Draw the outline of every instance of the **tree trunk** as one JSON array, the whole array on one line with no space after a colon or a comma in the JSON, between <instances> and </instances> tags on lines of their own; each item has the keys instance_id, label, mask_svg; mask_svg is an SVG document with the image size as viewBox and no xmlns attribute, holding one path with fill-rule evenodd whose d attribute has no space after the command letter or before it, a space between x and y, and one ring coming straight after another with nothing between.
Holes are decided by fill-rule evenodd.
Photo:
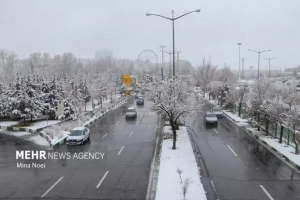
<instances>
[{"instance_id":1,"label":"tree trunk","mask_svg":"<svg viewBox=\"0 0 300 200\"><path fill-rule=\"evenodd\" d=\"M260 131L260 113L258 113L258 122L257 120L258 126L258 131Z\"/></svg>"},{"instance_id":2,"label":"tree trunk","mask_svg":"<svg viewBox=\"0 0 300 200\"><path fill-rule=\"evenodd\" d=\"M238 118L239 116L240 118L241 112L241 103L239 103Z\"/></svg>"},{"instance_id":3,"label":"tree trunk","mask_svg":"<svg viewBox=\"0 0 300 200\"><path fill-rule=\"evenodd\" d=\"M282 143L283 131L284 128L281 124L280 134L279 143Z\"/></svg>"},{"instance_id":4,"label":"tree trunk","mask_svg":"<svg viewBox=\"0 0 300 200\"><path fill-rule=\"evenodd\" d=\"M171 129L172 127L173 139L173 145L172 149L175 150L176 150L176 128L174 122L173 124L173 120L170 119L169 122L170 120Z\"/></svg>"},{"instance_id":5,"label":"tree trunk","mask_svg":"<svg viewBox=\"0 0 300 200\"><path fill-rule=\"evenodd\" d=\"M31 115L31 123L32 121L32 113Z\"/></svg>"},{"instance_id":6,"label":"tree trunk","mask_svg":"<svg viewBox=\"0 0 300 200\"><path fill-rule=\"evenodd\" d=\"M266 119L266 136L270 135L269 134L269 119Z\"/></svg>"},{"instance_id":7,"label":"tree trunk","mask_svg":"<svg viewBox=\"0 0 300 200\"><path fill-rule=\"evenodd\" d=\"M299 154L298 143L296 140L296 128L294 123L293 128L293 141L295 144L295 154L298 155Z\"/></svg>"},{"instance_id":8,"label":"tree trunk","mask_svg":"<svg viewBox=\"0 0 300 200\"><path fill-rule=\"evenodd\" d=\"M24 126L26 126L26 122L25 117L24 115Z\"/></svg>"}]
</instances>

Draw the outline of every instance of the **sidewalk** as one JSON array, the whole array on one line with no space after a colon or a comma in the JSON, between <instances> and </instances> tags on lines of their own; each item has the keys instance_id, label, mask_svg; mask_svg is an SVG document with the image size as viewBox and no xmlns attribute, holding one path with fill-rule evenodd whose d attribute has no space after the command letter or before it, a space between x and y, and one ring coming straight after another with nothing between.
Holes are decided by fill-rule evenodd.
<instances>
[{"instance_id":1,"label":"sidewalk","mask_svg":"<svg viewBox=\"0 0 300 200\"><path fill-rule=\"evenodd\" d=\"M180 130L177 130L178 138L176 143L177 149L172 151L173 140L171 139L163 140L161 153L156 195L155 200L164 200L169 199L176 200L180 200L184 199L183 191L184 183L188 177L191 182L189 185L187 190L185 199L192 200L206 200L206 193L200 180L200 172L197 166L196 160L194 154L189 138L187 131L185 127L180 126ZM164 126L164 133L172 133L169 126ZM177 171L179 168L182 172L181 179Z\"/></svg>"}]
</instances>

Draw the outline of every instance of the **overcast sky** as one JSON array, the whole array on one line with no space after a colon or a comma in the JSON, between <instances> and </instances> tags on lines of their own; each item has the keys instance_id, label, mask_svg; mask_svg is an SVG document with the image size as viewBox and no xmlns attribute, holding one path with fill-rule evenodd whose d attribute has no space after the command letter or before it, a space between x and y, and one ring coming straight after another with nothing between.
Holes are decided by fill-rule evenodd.
<instances>
[{"instance_id":1,"label":"overcast sky","mask_svg":"<svg viewBox=\"0 0 300 200\"><path fill-rule=\"evenodd\" d=\"M153 16L147 17L144 13L155 13L170 17L174 9L175 17L192 10L201 9L201 13L193 13L175 21L175 51L181 51L180 58L190 61L194 65L202 62L203 56L210 60L221 68L225 63L233 69L238 69L238 47L237 42L241 42L241 58L245 57L245 66L247 70L251 66L257 67L257 53L249 52L248 49L261 50L271 49L272 50L261 55L261 69L268 69L268 61L263 57L278 57L270 64L276 69L300 65L300 0L216 0L212 1L196 0L118 0L34 0L0 0L0 49L6 49L16 52L20 58L28 57L31 52L48 52L52 55L68 52L73 52L76 56L84 58L94 58L96 50L107 49L111 50L116 57L123 58L137 59L139 53L145 49L150 49L156 52L161 63L160 45L166 45L165 50L169 51L172 47L172 26L171 21Z\"/></svg>"}]
</instances>

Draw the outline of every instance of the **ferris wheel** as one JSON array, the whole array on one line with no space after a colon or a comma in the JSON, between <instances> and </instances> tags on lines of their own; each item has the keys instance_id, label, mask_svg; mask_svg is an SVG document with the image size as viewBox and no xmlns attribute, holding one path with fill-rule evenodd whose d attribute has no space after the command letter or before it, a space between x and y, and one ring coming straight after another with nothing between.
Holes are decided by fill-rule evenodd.
<instances>
[{"instance_id":1,"label":"ferris wheel","mask_svg":"<svg viewBox=\"0 0 300 200\"><path fill-rule=\"evenodd\" d=\"M138 56L136 63L137 70L141 70L145 73L149 73L151 74L157 71L158 65L158 58L157 54L153 51L149 49L144 49L146 50L141 51Z\"/></svg>"}]
</instances>

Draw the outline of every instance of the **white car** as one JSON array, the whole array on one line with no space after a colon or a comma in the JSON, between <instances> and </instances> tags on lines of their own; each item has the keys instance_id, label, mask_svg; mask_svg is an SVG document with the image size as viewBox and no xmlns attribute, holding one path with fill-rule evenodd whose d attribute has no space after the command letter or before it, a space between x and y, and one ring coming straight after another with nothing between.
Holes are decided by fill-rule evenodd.
<instances>
[{"instance_id":1,"label":"white car","mask_svg":"<svg viewBox=\"0 0 300 200\"><path fill-rule=\"evenodd\" d=\"M135 108L131 107L132 108L128 108L126 112L126 120L130 118L132 118L136 119L137 117L137 112Z\"/></svg>"},{"instance_id":2,"label":"white car","mask_svg":"<svg viewBox=\"0 0 300 200\"><path fill-rule=\"evenodd\" d=\"M221 107L213 107L212 110L212 112L216 114L217 117L223 117L223 113Z\"/></svg>"},{"instance_id":3,"label":"white car","mask_svg":"<svg viewBox=\"0 0 300 200\"><path fill-rule=\"evenodd\" d=\"M212 112L207 112L206 114L205 112L204 119L205 123L208 124L213 124L217 125L218 124L218 120L216 114Z\"/></svg>"},{"instance_id":4,"label":"white car","mask_svg":"<svg viewBox=\"0 0 300 200\"><path fill-rule=\"evenodd\" d=\"M88 128L84 127L76 127L71 131L66 140L66 144L68 145L72 145L85 144L83 143L90 140L90 130Z\"/></svg>"}]
</instances>

